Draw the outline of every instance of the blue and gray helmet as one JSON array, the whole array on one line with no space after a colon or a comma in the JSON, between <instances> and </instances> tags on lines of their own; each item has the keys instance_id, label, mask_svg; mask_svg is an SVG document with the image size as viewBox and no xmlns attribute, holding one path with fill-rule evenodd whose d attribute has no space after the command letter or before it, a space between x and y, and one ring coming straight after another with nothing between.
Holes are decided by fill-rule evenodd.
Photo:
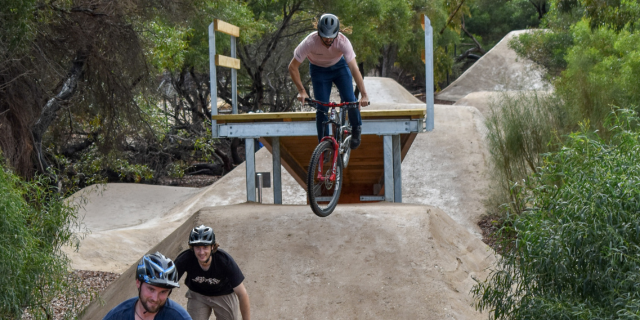
<instances>
[{"instance_id":1,"label":"blue and gray helmet","mask_svg":"<svg viewBox=\"0 0 640 320\"><path fill-rule=\"evenodd\" d=\"M213 245L215 242L215 235L212 228L202 225L193 228L190 234L189 241L189 246L202 246Z\"/></svg>"},{"instance_id":2,"label":"blue and gray helmet","mask_svg":"<svg viewBox=\"0 0 640 320\"><path fill-rule=\"evenodd\" d=\"M136 278L142 282L155 286L163 288L171 289L179 287L178 280L178 273L173 261L160 253L157 252L152 254L146 254L140 261L137 267L136 274Z\"/></svg>"},{"instance_id":3,"label":"blue and gray helmet","mask_svg":"<svg viewBox=\"0 0 640 320\"><path fill-rule=\"evenodd\" d=\"M338 36L340 28L339 27L339 21L336 15L327 13L322 15L318 23L317 28L319 35L324 38L335 38Z\"/></svg>"}]
</instances>

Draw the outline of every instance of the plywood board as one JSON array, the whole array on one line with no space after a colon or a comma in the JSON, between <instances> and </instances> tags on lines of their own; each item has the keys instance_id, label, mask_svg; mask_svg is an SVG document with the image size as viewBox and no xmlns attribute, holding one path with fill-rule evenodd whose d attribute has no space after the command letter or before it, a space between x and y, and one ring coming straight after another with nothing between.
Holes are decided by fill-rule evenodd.
<instances>
[{"instance_id":1,"label":"plywood board","mask_svg":"<svg viewBox=\"0 0 640 320\"><path fill-rule=\"evenodd\" d=\"M236 37L240 37L240 31L239 27L233 25L218 19L214 19L214 30L220 32Z\"/></svg>"},{"instance_id":2,"label":"plywood board","mask_svg":"<svg viewBox=\"0 0 640 320\"><path fill-rule=\"evenodd\" d=\"M216 55L215 58L215 65L218 66L236 69L240 69L240 60L222 55Z\"/></svg>"}]
</instances>

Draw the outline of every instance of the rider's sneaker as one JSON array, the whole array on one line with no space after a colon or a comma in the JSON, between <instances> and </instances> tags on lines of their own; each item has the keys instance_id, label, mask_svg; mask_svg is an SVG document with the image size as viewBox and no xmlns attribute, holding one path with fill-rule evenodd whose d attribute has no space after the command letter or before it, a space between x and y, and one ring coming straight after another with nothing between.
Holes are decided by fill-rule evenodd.
<instances>
[{"instance_id":1,"label":"rider's sneaker","mask_svg":"<svg viewBox=\"0 0 640 320\"><path fill-rule=\"evenodd\" d=\"M350 148L353 149L357 149L359 146L361 142L361 126L355 126L354 128L353 126L352 133L350 143Z\"/></svg>"}]
</instances>

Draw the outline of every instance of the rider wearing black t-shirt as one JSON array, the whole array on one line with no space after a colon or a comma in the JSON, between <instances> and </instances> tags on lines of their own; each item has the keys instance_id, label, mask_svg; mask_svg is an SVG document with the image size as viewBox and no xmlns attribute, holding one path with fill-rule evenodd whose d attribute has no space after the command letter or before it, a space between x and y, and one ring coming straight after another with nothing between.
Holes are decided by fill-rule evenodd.
<instances>
[{"instance_id":1,"label":"rider wearing black t-shirt","mask_svg":"<svg viewBox=\"0 0 640 320\"><path fill-rule=\"evenodd\" d=\"M250 319L249 298L243 283L244 276L233 258L225 251L218 249L219 245L215 241L215 236L211 228L202 225L191 230L189 242L190 249L183 251L175 260L179 279L186 273L185 283L189 290L186 295L188 299L187 310L194 320L207 320L213 310L217 320L232 320L241 319L246 320Z\"/></svg>"},{"instance_id":2,"label":"rider wearing black t-shirt","mask_svg":"<svg viewBox=\"0 0 640 320\"><path fill-rule=\"evenodd\" d=\"M210 296L216 296L230 294L234 292L232 289L243 283L244 276L232 257L225 251L219 249L211 255L211 266L206 272L199 264L196 256L192 250L185 250L177 257L175 262L177 266L179 279L186 272L185 284L191 290L203 295Z\"/></svg>"}]
</instances>

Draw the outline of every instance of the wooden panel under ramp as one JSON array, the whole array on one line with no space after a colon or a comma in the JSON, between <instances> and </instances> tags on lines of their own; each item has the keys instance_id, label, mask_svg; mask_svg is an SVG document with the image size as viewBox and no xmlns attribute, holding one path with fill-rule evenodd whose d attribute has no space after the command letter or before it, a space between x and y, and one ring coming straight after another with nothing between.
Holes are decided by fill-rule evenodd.
<instances>
[{"instance_id":1,"label":"wooden panel under ramp","mask_svg":"<svg viewBox=\"0 0 640 320\"><path fill-rule=\"evenodd\" d=\"M363 122L361 144L358 149L352 150L349 163L343 174L344 182L339 203L362 203L360 196L380 196L384 194L385 161L383 135L398 135L400 139L401 160L405 157L418 132L422 132L426 110L422 109L402 109L400 110L363 110L361 114ZM315 123L315 112L293 112L291 113L260 113L244 114L216 115L212 118L217 121L218 131L221 137L257 137L271 152L275 136L279 138L282 164L300 185L306 189L306 178L310 160L313 151L318 144Z\"/></svg>"}]
</instances>

